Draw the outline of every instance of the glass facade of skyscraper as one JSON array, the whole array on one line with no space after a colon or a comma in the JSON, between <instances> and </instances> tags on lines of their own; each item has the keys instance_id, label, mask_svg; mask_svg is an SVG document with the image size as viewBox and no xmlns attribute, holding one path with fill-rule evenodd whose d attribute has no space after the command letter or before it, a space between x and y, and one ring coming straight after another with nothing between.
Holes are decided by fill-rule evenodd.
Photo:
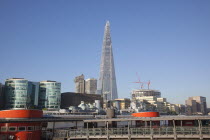
<instances>
[{"instance_id":1,"label":"glass facade of skyscraper","mask_svg":"<svg viewBox=\"0 0 210 140\"><path fill-rule=\"evenodd\" d=\"M28 84L28 95L30 98L31 107L34 108L36 108L38 106L38 102L39 88L39 82L33 82L29 81Z\"/></svg>"},{"instance_id":2,"label":"glass facade of skyscraper","mask_svg":"<svg viewBox=\"0 0 210 140\"><path fill-rule=\"evenodd\" d=\"M101 64L100 67L100 76L98 82L97 93L102 95L105 103L106 103L111 100L117 99L118 97L116 79L115 73L114 60L113 55L111 38L110 31L110 24L108 20L105 27L104 36L102 50Z\"/></svg>"},{"instance_id":3,"label":"glass facade of skyscraper","mask_svg":"<svg viewBox=\"0 0 210 140\"><path fill-rule=\"evenodd\" d=\"M5 104L4 95L4 84L3 86L0 82L0 109L3 109Z\"/></svg>"},{"instance_id":4,"label":"glass facade of skyscraper","mask_svg":"<svg viewBox=\"0 0 210 140\"><path fill-rule=\"evenodd\" d=\"M14 78L10 79L7 79L5 82L5 91L6 103L5 108L8 109L14 109L23 108L27 108L28 100L28 96L27 92L28 86L28 80L21 78Z\"/></svg>"},{"instance_id":5,"label":"glass facade of skyscraper","mask_svg":"<svg viewBox=\"0 0 210 140\"><path fill-rule=\"evenodd\" d=\"M61 89L61 83L54 81L42 81L41 83L40 81L39 88L40 86L39 91L39 103L38 103L40 108L50 110L58 110L60 109L60 105Z\"/></svg>"}]
</instances>

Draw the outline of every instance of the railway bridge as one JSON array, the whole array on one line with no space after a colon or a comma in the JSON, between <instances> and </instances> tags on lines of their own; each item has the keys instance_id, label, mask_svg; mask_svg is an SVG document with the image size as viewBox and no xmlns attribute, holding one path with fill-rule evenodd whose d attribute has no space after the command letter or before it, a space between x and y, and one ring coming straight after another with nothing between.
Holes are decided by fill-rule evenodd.
<instances>
[{"instance_id":1,"label":"railway bridge","mask_svg":"<svg viewBox=\"0 0 210 140\"><path fill-rule=\"evenodd\" d=\"M161 140L169 140L173 139L182 140L188 140L203 139L210 140L210 127L209 123L210 119L210 116L166 116L164 117L143 117L123 118L101 119L87 119L83 121L87 124L86 128L68 129L55 129L54 134L54 140L61 140L84 139L91 140L100 139L104 139L122 140L126 139L131 140L144 140L148 139ZM127 122L127 125L123 127L118 127L114 125L113 126L114 122ZM97 127L96 123L103 122L106 124L106 127Z\"/></svg>"}]
</instances>

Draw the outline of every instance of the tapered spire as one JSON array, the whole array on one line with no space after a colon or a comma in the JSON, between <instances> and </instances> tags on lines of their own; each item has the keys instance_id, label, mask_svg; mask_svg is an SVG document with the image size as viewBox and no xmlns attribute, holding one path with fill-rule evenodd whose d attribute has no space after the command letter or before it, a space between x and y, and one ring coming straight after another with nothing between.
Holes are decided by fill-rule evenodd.
<instances>
[{"instance_id":1,"label":"tapered spire","mask_svg":"<svg viewBox=\"0 0 210 140\"><path fill-rule=\"evenodd\" d=\"M108 21L106 21L106 27L109 26L110 26L110 22Z\"/></svg>"},{"instance_id":2,"label":"tapered spire","mask_svg":"<svg viewBox=\"0 0 210 140\"><path fill-rule=\"evenodd\" d=\"M101 61L100 70L100 76L98 82L98 93L103 95L104 101L106 101L113 100L118 98L116 80L114 64L114 61L112 49L112 45L110 33L110 25L109 21L107 21L105 27L103 42L102 51Z\"/></svg>"}]
</instances>

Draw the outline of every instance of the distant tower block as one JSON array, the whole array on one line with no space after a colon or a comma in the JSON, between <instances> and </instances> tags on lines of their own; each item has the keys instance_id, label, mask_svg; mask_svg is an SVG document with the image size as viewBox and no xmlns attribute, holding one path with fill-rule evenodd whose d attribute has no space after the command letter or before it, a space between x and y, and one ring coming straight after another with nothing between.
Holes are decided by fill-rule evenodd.
<instances>
[{"instance_id":1,"label":"distant tower block","mask_svg":"<svg viewBox=\"0 0 210 140\"><path fill-rule=\"evenodd\" d=\"M85 82L85 93L88 94L96 94L97 86L97 79L92 78L90 79L86 79Z\"/></svg>"},{"instance_id":2,"label":"distant tower block","mask_svg":"<svg viewBox=\"0 0 210 140\"><path fill-rule=\"evenodd\" d=\"M102 94L103 98L104 98L104 102L108 102L106 101L117 99L118 97L117 89L115 72L113 54L112 49L112 45L110 33L110 25L109 21L107 21L105 27L104 37L103 42L102 53L100 69L100 76L98 82L98 86L97 90L98 94Z\"/></svg>"},{"instance_id":3,"label":"distant tower block","mask_svg":"<svg viewBox=\"0 0 210 140\"><path fill-rule=\"evenodd\" d=\"M74 81L75 83L75 92L78 93L85 93L85 83L84 76L82 73L82 75L75 77Z\"/></svg>"}]
</instances>

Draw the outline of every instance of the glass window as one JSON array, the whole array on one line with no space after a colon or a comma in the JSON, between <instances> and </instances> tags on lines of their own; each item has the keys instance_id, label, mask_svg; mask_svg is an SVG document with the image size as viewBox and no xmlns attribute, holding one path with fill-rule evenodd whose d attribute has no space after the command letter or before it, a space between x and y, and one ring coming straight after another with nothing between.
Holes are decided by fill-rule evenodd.
<instances>
[{"instance_id":1,"label":"glass window","mask_svg":"<svg viewBox=\"0 0 210 140\"><path fill-rule=\"evenodd\" d=\"M17 130L17 127L11 126L10 126L8 130L8 131L13 132Z\"/></svg>"},{"instance_id":2,"label":"glass window","mask_svg":"<svg viewBox=\"0 0 210 140\"><path fill-rule=\"evenodd\" d=\"M7 131L7 127L6 126L2 126L1 128L1 132L6 132Z\"/></svg>"},{"instance_id":3,"label":"glass window","mask_svg":"<svg viewBox=\"0 0 210 140\"><path fill-rule=\"evenodd\" d=\"M29 126L28 125L27 130L32 131L34 130L34 127L33 126Z\"/></svg>"},{"instance_id":4,"label":"glass window","mask_svg":"<svg viewBox=\"0 0 210 140\"><path fill-rule=\"evenodd\" d=\"M20 126L22 127L18 127L18 131L25 131L26 129L26 127L24 126Z\"/></svg>"}]
</instances>

